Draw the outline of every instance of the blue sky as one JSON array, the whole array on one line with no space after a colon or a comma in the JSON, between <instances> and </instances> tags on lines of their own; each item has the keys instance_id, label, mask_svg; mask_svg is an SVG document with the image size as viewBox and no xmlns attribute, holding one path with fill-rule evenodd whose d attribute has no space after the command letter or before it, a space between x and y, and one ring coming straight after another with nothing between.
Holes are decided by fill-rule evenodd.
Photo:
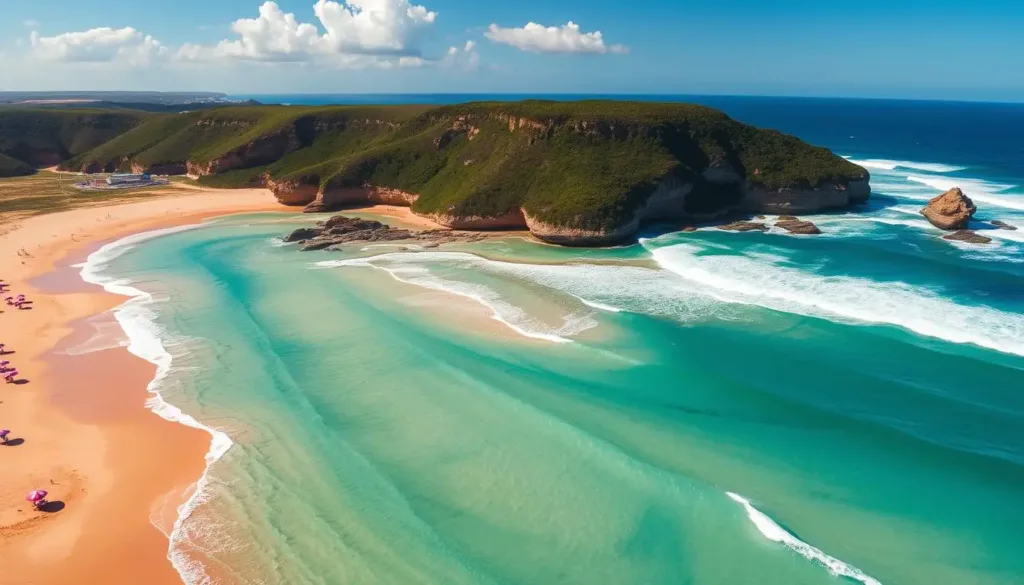
<instances>
[{"instance_id":1,"label":"blue sky","mask_svg":"<svg viewBox=\"0 0 1024 585\"><path fill-rule=\"evenodd\" d=\"M231 93L543 92L548 93L686 93L884 97L1024 101L1024 1L829 0L518 0L514 2L469 2L465 0L286 0L264 6L260 0L178 0L158 3L123 0L38 0L0 4L0 55L5 63L0 90L108 89L225 91Z\"/></svg>"}]
</instances>

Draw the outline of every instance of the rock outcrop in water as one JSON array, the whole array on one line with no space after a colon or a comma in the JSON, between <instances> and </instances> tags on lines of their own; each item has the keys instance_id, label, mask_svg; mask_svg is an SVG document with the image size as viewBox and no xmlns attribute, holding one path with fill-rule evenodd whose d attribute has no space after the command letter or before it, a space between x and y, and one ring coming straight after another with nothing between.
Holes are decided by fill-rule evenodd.
<instances>
[{"instance_id":1,"label":"rock outcrop in water","mask_svg":"<svg viewBox=\"0 0 1024 585\"><path fill-rule=\"evenodd\" d=\"M487 234L471 233L442 229L417 231L388 226L378 221L337 215L318 223L313 227L298 228L282 239L289 243L300 243L302 251L320 250L351 243L363 243L413 241L424 247L432 247L442 243L456 241L474 241L486 238Z\"/></svg>"},{"instance_id":2,"label":"rock outcrop in water","mask_svg":"<svg viewBox=\"0 0 1024 585\"><path fill-rule=\"evenodd\" d=\"M970 198L965 195L957 186L930 200L921 213L931 224L940 229L947 230L961 230L966 228L971 218L976 211L976 207Z\"/></svg>"},{"instance_id":3,"label":"rock outcrop in water","mask_svg":"<svg viewBox=\"0 0 1024 585\"><path fill-rule=\"evenodd\" d=\"M971 230L957 230L957 231L944 235L942 239L975 244L986 244L992 242L991 238L977 234L977 233Z\"/></svg>"},{"instance_id":4,"label":"rock outcrop in water","mask_svg":"<svg viewBox=\"0 0 1024 585\"><path fill-rule=\"evenodd\" d=\"M761 231L763 232L768 231L769 227L765 224L760 222L742 221L738 221L718 226L718 229L729 231L745 232L750 231Z\"/></svg>"},{"instance_id":5,"label":"rock outcrop in water","mask_svg":"<svg viewBox=\"0 0 1024 585\"><path fill-rule=\"evenodd\" d=\"M1013 231L1017 231L1018 228L1015 226L1007 223L1000 220L995 220L988 222L992 225L1000 229L1004 230Z\"/></svg>"},{"instance_id":6,"label":"rock outcrop in water","mask_svg":"<svg viewBox=\"0 0 1024 585\"><path fill-rule=\"evenodd\" d=\"M813 222L802 220L793 216L783 215L778 218L774 225L791 233L803 235L815 235L823 233Z\"/></svg>"}]
</instances>

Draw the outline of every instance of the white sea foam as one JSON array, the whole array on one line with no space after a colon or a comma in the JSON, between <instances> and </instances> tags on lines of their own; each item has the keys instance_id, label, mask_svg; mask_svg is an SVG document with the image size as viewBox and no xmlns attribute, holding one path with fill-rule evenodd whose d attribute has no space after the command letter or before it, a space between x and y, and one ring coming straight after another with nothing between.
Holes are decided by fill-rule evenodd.
<instances>
[{"instance_id":1,"label":"white sea foam","mask_svg":"<svg viewBox=\"0 0 1024 585\"><path fill-rule=\"evenodd\" d=\"M606 312L633 312L668 317L683 323L690 323L723 313L723 305L699 291L691 284L668 271L627 265L572 264L546 265L523 264L490 260L472 254L460 252L425 252L412 254L394 253L360 259L319 262L317 267L363 266L367 265L389 270L396 279L409 280L424 276L427 265L440 263L518 279L571 295L587 306ZM437 285L437 280L412 283L426 286ZM463 287L468 285L448 281L444 285ZM589 318L583 324L591 326L595 323ZM558 336L565 337L572 334L563 332ZM535 332L552 333L544 329Z\"/></svg>"},{"instance_id":2,"label":"white sea foam","mask_svg":"<svg viewBox=\"0 0 1024 585\"><path fill-rule=\"evenodd\" d=\"M572 295L586 305L596 309L608 312L617 313L623 312L623 309L602 303L588 300L578 296Z\"/></svg>"},{"instance_id":3,"label":"white sea foam","mask_svg":"<svg viewBox=\"0 0 1024 585\"><path fill-rule=\"evenodd\" d=\"M468 298L490 309L493 318L523 336L558 343L568 343L572 341L568 338L598 325L589 314L571 313L562 317L562 326L552 327L532 317L522 309L506 301L496 292L487 286L448 279L435 276L426 269L407 262L404 254L398 253L360 259L319 262L318 267L366 266L383 270L399 281ZM448 253L413 254L415 259L444 260ZM472 254L450 254L460 260L466 258L477 259Z\"/></svg>"},{"instance_id":4,"label":"white sea foam","mask_svg":"<svg viewBox=\"0 0 1024 585\"><path fill-rule=\"evenodd\" d=\"M951 165L939 163L908 161L881 159L854 159L850 157L844 157L853 163L869 169L893 171L899 168L936 173L948 173L966 170L969 167Z\"/></svg>"},{"instance_id":5,"label":"white sea foam","mask_svg":"<svg viewBox=\"0 0 1024 585\"><path fill-rule=\"evenodd\" d=\"M89 320L94 333L86 340L70 348L63 350L63 354L76 356L128 346L128 341L119 323L98 320L94 318Z\"/></svg>"},{"instance_id":6,"label":"white sea foam","mask_svg":"<svg viewBox=\"0 0 1024 585\"><path fill-rule=\"evenodd\" d=\"M698 247L686 243L652 249L651 253L660 266L699 286L704 291L725 302L762 306L774 310L855 323L890 324L927 336L955 343L973 344L1002 352L1024 355L1024 315L1003 311L982 305L960 305L929 290L894 281L882 282L846 276L819 276L796 269L763 262L743 256L728 255L700 256Z\"/></svg>"},{"instance_id":7,"label":"white sea foam","mask_svg":"<svg viewBox=\"0 0 1024 585\"><path fill-rule=\"evenodd\" d=\"M146 402L147 407L162 418L208 432L211 437L210 447L205 457L206 466L191 495L177 510L177 515L169 539L168 558L186 584L190 585L207 584L210 580L201 564L187 557L179 548L186 538L183 525L197 507L206 501L210 467L228 451L233 443L227 434L203 424L164 399L160 392L161 383L169 374L173 358L164 345L172 342L169 334L158 325L153 305L160 301L149 294L132 286L130 281L109 276L104 273L109 263L143 241L199 227L201 225L186 225L132 235L105 245L91 255L81 267L81 277L87 282L99 285L111 293L130 298L114 310L114 315L128 339L127 349L131 353L157 366L156 375L147 388L151 396Z\"/></svg>"},{"instance_id":8,"label":"white sea foam","mask_svg":"<svg viewBox=\"0 0 1024 585\"><path fill-rule=\"evenodd\" d=\"M858 581L866 585L881 585L880 581L876 580L859 569L825 553L819 549L799 539L780 526L765 514L753 506L748 500L737 494L730 492L726 492L729 498L743 506L748 517L762 535L773 542L780 543L807 559L821 564L833 576L850 578Z\"/></svg>"},{"instance_id":9,"label":"white sea foam","mask_svg":"<svg viewBox=\"0 0 1024 585\"><path fill-rule=\"evenodd\" d=\"M940 192L947 191L955 187L961 188L968 197L975 201L1004 208L1024 211L1024 195L1005 193L1017 186L1006 184L996 183L979 179L910 175L907 180L913 182L926 185Z\"/></svg>"}]
</instances>

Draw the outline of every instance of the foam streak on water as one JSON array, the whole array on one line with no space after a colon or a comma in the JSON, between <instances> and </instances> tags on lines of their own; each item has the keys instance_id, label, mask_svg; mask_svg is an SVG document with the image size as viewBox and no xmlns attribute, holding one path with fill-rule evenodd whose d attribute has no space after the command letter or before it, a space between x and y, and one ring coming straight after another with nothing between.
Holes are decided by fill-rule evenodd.
<instances>
[{"instance_id":1,"label":"foam streak on water","mask_svg":"<svg viewBox=\"0 0 1024 585\"><path fill-rule=\"evenodd\" d=\"M708 293L725 302L756 305L775 310L834 320L895 325L922 335L956 343L967 343L1002 352L1024 355L1024 315L1006 312L982 305L961 305L927 290L899 282L885 282L845 276L823 277L737 255L698 255L701 249L688 243L651 249L651 253L659 265L685 279L698 284Z\"/></svg>"},{"instance_id":2,"label":"foam streak on water","mask_svg":"<svg viewBox=\"0 0 1024 585\"><path fill-rule=\"evenodd\" d=\"M321 262L316 266L325 267L368 266L386 271L396 280L434 290L468 298L482 305L490 310L493 318L523 336L556 343L571 343L570 337L597 325L590 315L573 313L563 317L563 324L556 328L547 327L531 317L523 310L502 299L499 294L486 286L450 280L431 275L426 269L406 263L401 263L397 266L389 266L372 262L376 259L403 259L403 254L387 254L367 259L359 259ZM415 253L414 258L428 259L433 255ZM471 255L458 255L473 258Z\"/></svg>"},{"instance_id":3,"label":"foam streak on water","mask_svg":"<svg viewBox=\"0 0 1024 585\"><path fill-rule=\"evenodd\" d=\"M867 575L860 570L833 557L797 538L776 523L769 517L754 507L748 500L737 494L731 492L727 492L728 497L742 505L751 521L763 535L771 541L780 543L807 559L820 563L834 576L852 578L866 585L882 585L879 581Z\"/></svg>"},{"instance_id":4,"label":"foam streak on water","mask_svg":"<svg viewBox=\"0 0 1024 585\"><path fill-rule=\"evenodd\" d=\"M172 357L164 344L174 342L156 322L157 314L153 306L160 301L151 295L132 286L129 281L104 274L109 263L143 241L199 227L199 225L186 225L132 235L105 245L90 255L81 268L81 277L87 282L100 285L108 292L131 298L114 310L114 315L128 339L127 349L131 353L157 366L156 375L146 388L151 395L145 405L156 414L167 420L205 431L211 435L211 445L205 457L206 467L187 501L178 507L176 519L169 537L168 558L186 584L193 585L208 585L210 579L201 563L190 558L180 549L186 538L183 525L197 507L207 500L208 475L211 466L224 455L233 444L228 435L201 423L175 406L165 401L160 392L161 384L171 371Z\"/></svg>"},{"instance_id":5,"label":"foam streak on water","mask_svg":"<svg viewBox=\"0 0 1024 585\"><path fill-rule=\"evenodd\" d=\"M968 167L950 165L939 163L935 163L881 159L864 159L862 160L845 157L853 163L872 170L880 170L893 171L899 168L916 170L937 173L948 173L966 170Z\"/></svg>"}]
</instances>

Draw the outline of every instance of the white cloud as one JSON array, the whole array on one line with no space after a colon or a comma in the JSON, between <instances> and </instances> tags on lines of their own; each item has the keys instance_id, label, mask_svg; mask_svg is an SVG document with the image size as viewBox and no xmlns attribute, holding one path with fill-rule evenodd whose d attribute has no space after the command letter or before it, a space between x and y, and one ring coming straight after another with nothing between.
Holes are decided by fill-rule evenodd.
<instances>
[{"instance_id":1,"label":"white cloud","mask_svg":"<svg viewBox=\"0 0 1024 585\"><path fill-rule=\"evenodd\" d=\"M583 33L578 25L571 21L560 27L548 27L532 22L520 28L503 28L493 23L484 35L493 42L510 45L525 51L544 53L626 53L629 49L621 44L607 46L600 31Z\"/></svg>"},{"instance_id":2,"label":"white cloud","mask_svg":"<svg viewBox=\"0 0 1024 585\"><path fill-rule=\"evenodd\" d=\"M314 12L328 33L324 36L330 48L337 52L376 54L419 54L413 45L423 28L436 22L437 13L428 10L423 6L414 6L407 0L348 0L347 4L326 0L318 0Z\"/></svg>"},{"instance_id":3,"label":"white cloud","mask_svg":"<svg viewBox=\"0 0 1024 585\"><path fill-rule=\"evenodd\" d=\"M379 66L392 67L420 66L426 63L418 47L419 35L435 21L437 14L406 0L349 0L345 2L318 0L313 10L325 32L313 24L299 22L294 14L283 12L275 2L267 1L259 9L259 16L254 19L240 19L231 26L238 38L207 47L187 43L178 52L178 58L184 60L232 59L267 62L291 62L316 61L343 67Z\"/></svg>"},{"instance_id":4,"label":"white cloud","mask_svg":"<svg viewBox=\"0 0 1024 585\"><path fill-rule=\"evenodd\" d=\"M159 41L130 27L117 29L102 27L80 32L70 32L46 38L35 31L30 34L31 54L39 59L66 62L115 62L131 65L146 65L154 58L166 55L167 49Z\"/></svg>"},{"instance_id":5,"label":"white cloud","mask_svg":"<svg viewBox=\"0 0 1024 585\"><path fill-rule=\"evenodd\" d=\"M449 47L447 54L443 62L447 65L453 65L469 69L474 69L478 67L480 62L480 57L476 50L476 42L469 39L461 49L455 46Z\"/></svg>"}]
</instances>

